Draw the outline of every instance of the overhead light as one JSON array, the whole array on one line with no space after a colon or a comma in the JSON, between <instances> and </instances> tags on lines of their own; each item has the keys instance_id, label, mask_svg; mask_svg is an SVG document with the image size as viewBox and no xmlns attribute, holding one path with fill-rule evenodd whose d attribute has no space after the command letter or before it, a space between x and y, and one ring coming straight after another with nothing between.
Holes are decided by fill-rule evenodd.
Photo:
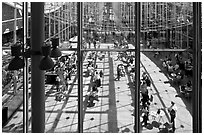
<instances>
[{"instance_id":1,"label":"overhead light","mask_svg":"<svg viewBox=\"0 0 204 135\"><path fill-rule=\"evenodd\" d=\"M55 58L60 57L62 54L58 47L59 45L59 38L55 37L57 38L52 38L51 42L52 40L52 48L53 48L51 52L50 57Z\"/></svg>"},{"instance_id":2,"label":"overhead light","mask_svg":"<svg viewBox=\"0 0 204 135\"><path fill-rule=\"evenodd\" d=\"M39 66L40 70L48 70L53 68L54 67L54 63L50 57L49 56L45 56L41 61Z\"/></svg>"},{"instance_id":3,"label":"overhead light","mask_svg":"<svg viewBox=\"0 0 204 135\"><path fill-rule=\"evenodd\" d=\"M9 65L8 66L8 70L16 70L20 69L24 67L24 60L18 56L15 56L11 61Z\"/></svg>"},{"instance_id":4,"label":"overhead light","mask_svg":"<svg viewBox=\"0 0 204 135\"><path fill-rule=\"evenodd\" d=\"M54 63L50 57L51 50L51 46L49 45L45 45L41 47L42 51L42 55L44 56L40 62L39 68L41 69L39 70L48 70L54 67Z\"/></svg>"},{"instance_id":5,"label":"overhead light","mask_svg":"<svg viewBox=\"0 0 204 135\"><path fill-rule=\"evenodd\" d=\"M24 67L24 60L20 57L22 54L22 47L20 43L17 43L12 46L11 47L11 55L15 57L10 61L10 62L8 66L8 70L16 70L20 69Z\"/></svg>"},{"instance_id":6,"label":"overhead light","mask_svg":"<svg viewBox=\"0 0 204 135\"><path fill-rule=\"evenodd\" d=\"M25 51L24 54L22 50L23 48L23 44L19 42L17 42L17 43L11 46L11 55L15 57L10 61L10 62L8 66L8 70L17 70L23 68L25 64L24 63L24 59L21 57L30 58L31 55L42 55L44 56L40 62L39 68L41 69L39 70L48 70L54 67L54 63L50 57L51 51L51 46L46 44L47 45L45 45L41 47L42 51L42 54L39 50L39 52L35 52L31 50L30 46L30 42L26 42L28 43L27 45L28 49L27 47ZM55 53L56 55L56 51L54 51ZM58 55L59 57L59 52ZM61 52L60 53L61 55Z\"/></svg>"}]
</instances>

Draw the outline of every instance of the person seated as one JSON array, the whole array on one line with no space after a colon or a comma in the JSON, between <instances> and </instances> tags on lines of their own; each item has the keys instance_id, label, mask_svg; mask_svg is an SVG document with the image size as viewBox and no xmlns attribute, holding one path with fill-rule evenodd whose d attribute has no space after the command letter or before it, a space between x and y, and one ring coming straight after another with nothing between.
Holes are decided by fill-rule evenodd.
<instances>
[{"instance_id":1,"label":"person seated","mask_svg":"<svg viewBox=\"0 0 204 135\"><path fill-rule=\"evenodd\" d=\"M88 98L87 103L87 107L93 107L95 105L94 100L95 99L93 95L90 95Z\"/></svg>"},{"instance_id":2,"label":"person seated","mask_svg":"<svg viewBox=\"0 0 204 135\"><path fill-rule=\"evenodd\" d=\"M188 87L192 87L192 82L189 80L186 85Z\"/></svg>"},{"instance_id":3,"label":"person seated","mask_svg":"<svg viewBox=\"0 0 204 135\"><path fill-rule=\"evenodd\" d=\"M101 85L101 81L99 73L96 71L95 74L94 78L94 82L95 82L97 87L100 87Z\"/></svg>"},{"instance_id":4,"label":"person seated","mask_svg":"<svg viewBox=\"0 0 204 135\"><path fill-rule=\"evenodd\" d=\"M93 107L95 105L94 100L99 101L98 96L98 91L96 85L94 84L92 88L92 90L89 95L87 102L87 107Z\"/></svg>"},{"instance_id":5,"label":"person seated","mask_svg":"<svg viewBox=\"0 0 204 135\"><path fill-rule=\"evenodd\" d=\"M94 54L90 53L87 58L88 59L92 59L93 57L93 55Z\"/></svg>"},{"instance_id":6,"label":"person seated","mask_svg":"<svg viewBox=\"0 0 204 135\"><path fill-rule=\"evenodd\" d=\"M142 76L142 80L146 80L147 76L148 77L146 72L143 72Z\"/></svg>"},{"instance_id":7,"label":"person seated","mask_svg":"<svg viewBox=\"0 0 204 135\"><path fill-rule=\"evenodd\" d=\"M98 92L97 84L94 82L92 88L92 92Z\"/></svg>"},{"instance_id":8,"label":"person seated","mask_svg":"<svg viewBox=\"0 0 204 135\"><path fill-rule=\"evenodd\" d=\"M169 60L168 56L165 56L164 60L165 62Z\"/></svg>"},{"instance_id":9,"label":"person seated","mask_svg":"<svg viewBox=\"0 0 204 135\"><path fill-rule=\"evenodd\" d=\"M162 66L165 70L167 67L166 61L164 61L162 62Z\"/></svg>"},{"instance_id":10,"label":"person seated","mask_svg":"<svg viewBox=\"0 0 204 135\"><path fill-rule=\"evenodd\" d=\"M148 94L143 94L142 97L141 101L142 103L142 109L148 108L148 107L150 104L149 100L150 101Z\"/></svg>"},{"instance_id":11,"label":"person seated","mask_svg":"<svg viewBox=\"0 0 204 135\"><path fill-rule=\"evenodd\" d=\"M60 92L61 93L57 93L55 97L56 102L57 101L61 101L60 102L64 99L64 94Z\"/></svg>"},{"instance_id":12,"label":"person seated","mask_svg":"<svg viewBox=\"0 0 204 135\"><path fill-rule=\"evenodd\" d=\"M134 61L134 60L132 56L130 56L128 60L129 60L130 65L132 65Z\"/></svg>"},{"instance_id":13,"label":"person seated","mask_svg":"<svg viewBox=\"0 0 204 135\"><path fill-rule=\"evenodd\" d=\"M144 112L143 119L144 120L140 123L144 123L144 126L147 126L148 123L147 122L149 119L149 112L150 111L146 110L142 112Z\"/></svg>"},{"instance_id":14,"label":"person seated","mask_svg":"<svg viewBox=\"0 0 204 135\"><path fill-rule=\"evenodd\" d=\"M116 47L117 48L119 43L116 39L114 42L114 47Z\"/></svg>"},{"instance_id":15,"label":"person seated","mask_svg":"<svg viewBox=\"0 0 204 135\"><path fill-rule=\"evenodd\" d=\"M120 77L124 76L123 75L123 66L122 65L118 65L117 68L117 79L120 80Z\"/></svg>"},{"instance_id":16,"label":"person seated","mask_svg":"<svg viewBox=\"0 0 204 135\"><path fill-rule=\"evenodd\" d=\"M124 66L121 66L121 76L124 77L125 75L125 70Z\"/></svg>"},{"instance_id":17,"label":"person seated","mask_svg":"<svg viewBox=\"0 0 204 135\"><path fill-rule=\"evenodd\" d=\"M132 65L130 68L130 73L134 73L135 71L135 65Z\"/></svg>"},{"instance_id":18,"label":"person seated","mask_svg":"<svg viewBox=\"0 0 204 135\"><path fill-rule=\"evenodd\" d=\"M176 75L173 81L174 81L175 84L179 86L183 77L182 73L179 71L180 72L176 73Z\"/></svg>"},{"instance_id":19,"label":"person seated","mask_svg":"<svg viewBox=\"0 0 204 135\"><path fill-rule=\"evenodd\" d=\"M157 55L161 54L159 52L155 52L153 57L155 57L155 58L159 56Z\"/></svg>"},{"instance_id":20,"label":"person seated","mask_svg":"<svg viewBox=\"0 0 204 135\"><path fill-rule=\"evenodd\" d=\"M94 69L93 65L89 65L91 66L88 66L87 70L88 76L89 76L93 75Z\"/></svg>"},{"instance_id":21,"label":"person seated","mask_svg":"<svg viewBox=\"0 0 204 135\"><path fill-rule=\"evenodd\" d=\"M99 74L102 79L103 76L104 75L102 70L100 70Z\"/></svg>"},{"instance_id":22,"label":"person seated","mask_svg":"<svg viewBox=\"0 0 204 135\"><path fill-rule=\"evenodd\" d=\"M168 67L168 70L169 74L173 73L174 69L173 71L173 67L172 64L170 64L166 67Z\"/></svg>"},{"instance_id":23,"label":"person seated","mask_svg":"<svg viewBox=\"0 0 204 135\"><path fill-rule=\"evenodd\" d=\"M142 82L140 86L140 90L143 96L143 94L148 94L147 85L145 81L143 79Z\"/></svg>"},{"instance_id":24,"label":"person seated","mask_svg":"<svg viewBox=\"0 0 204 135\"><path fill-rule=\"evenodd\" d=\"M172 62L170 58L166 61L167 66L171 64L172 64Z\"/></svg>"},{"instance_id":25,"label":"person seated","mask_svg":"<svg viewBox=\"0 0 204 135\"><path fill-rule=\"evenodd\" d=\"M173 68L174 68L174 71L177 71L179 69L179 65L180 64L176 63Z\"/></svg>"},{"instance_id":26,"label":"person seated","mask_svg":"<svg viewBox=\"0 0 204 135\"><path fill-rule=\"evenodd\" d=\"M192 85L190 80L186 85L184 85L180 86L180 92L186 96L184 97L190 97L190 93L192 92Z\"/></svg>"},{"instance_id":27,"label":"person seated","mask_svg":"<svg viewBox=\"0 0 204 135\"><path fill-rule=\"evenodd\" d=\"M165 114L163 110L159 108L156 113L156 116L155 117L159 118L158 122L160 122L162 118Z\"/></svg>"},{"instance_id":28,"label":"person seated","mask_svg":"<svg viewBox=\"0 0 204 135\"><path fill-rule=\"evenodd\" d=\"M131 73L130 76L131 74L131 78L134 85L135 85L135 73Z\"/></svg>"},{"instance_id":29,"label":"person seated","mask_svg":"<svg viewBox=\"0 0 204 135\"><path fill-rule=\"evenodd\" d=\"M183 77L182 73L180 72L178 72L176 78L177 79L181 80Z\"/></svg>"},{"instance_id":30,"label":"person seated","mask_svg":"<svg viewBox=\"0 0 204 135\"><path fill-rule=\"evenodd\" d=\"M91 66L93 63L92 59L88 59L88 62L87 67Z\"/></svg>"},{"instance_id":31,"label":"person seated","mask_svg":"<svg viewBox=\"0 0 204 135\"><path fill-rule=\"evenodd\" d=\"M186 85L185 88L185 97L190 97L192 92L192 84L190 80L189 80Z\"/></svg>"},{"instance_id":32,"label":"person seated","mask_svg":"<svg viewBox=\"0 0 204 135\"><path fill-rule=\"evenodd\" d=\"M147 85L147 87L150 87L151 85L151 81L149 77L147 75L147 79L146 77L145 81Z\"/></svg>"},{"instance_id":33,"label":"person seated","mask_svg":"<svg viewBox=\"0 0 204 135\"><path fill-rule=\"evenodd\" d=\"M185 69L188 69L192 67L190 61L190 60L186 61L185 61L184 65L185 63Z\"/></svg>"}]
</instances>

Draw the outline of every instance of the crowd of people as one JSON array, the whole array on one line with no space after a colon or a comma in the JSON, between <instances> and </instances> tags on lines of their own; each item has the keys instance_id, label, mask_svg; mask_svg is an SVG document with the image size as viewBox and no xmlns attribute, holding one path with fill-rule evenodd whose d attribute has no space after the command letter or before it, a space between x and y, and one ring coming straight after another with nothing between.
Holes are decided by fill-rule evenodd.
<instances>
[{"instance_id":1,"label":"crowd of people","mask_svg":"<svg viewBox=\"0 0 204 135\"><path fill-rule=\"evenodd\" d=\"M141 124L145 124L143 125L146 126L148 125L148 120L149 122L151 117L153 121L157 117L159 117L159 122L165 114L164 111L168 112L170 116L169 127L169 132L175 132L175 120L176 116L177 108L174 102L172 101L171 100L171 105L167 108L158 108L158 109L154 114L152 110L151 112L150 105L153 104L153 93L151 85L152 85L152 81L150 77L147 73L143 71L140 82L140 103L141 107L140 109L142 113L142 119ZM133 84L135 84L135 68L134 61L135 59L133 55L129 54L126 52L119 52L118 54L118 58L115 60L119 60L123 62L123 64L119 64L117 67L117 75L116 80L120 80L120 77L123 77L125 73L125 68L127 68L127 70L130 74L132 77ZM164 59L163 63L165 70L167 70L170 76L176 71L179 75L177 75L178 79L181 74L181 70L179 66L180 64L178 59L177 62L174 66L172 63L171 59L166 57L166 59ZM129 48L125 46L128 44L122 44L126 42L124 42L119 45L119 42L117 41L114 42L114 47L117 48Z\"/></svg>"},{"instance_id":2,"label":"crowd of people","mask_svg":"<svg viewBox=\"0 0 204 135\"><path fill-rule=\"evenodd\" d=\"M18 83L22 83L23 79L22 76L23 72L24 71L20 69L15 71L10 71L6 69L3 69L2 72L2 85L3 91L6 90L13 90L13 94L15 95L17 91L17 87Z\"/></svg>"},{"instance_id":3,"label":"crowd of people","mask_svg":"<svg viewBox=\"0 0 204 135\"><path fill-rule=\"evenodd\" d=\"M65 94L68 90L68 81L72 79L72 75L76 73L77 67L77 56L76 52L71 54L62 56L55 61L55 66L49 72L56 74L56 83L55 81L56 89L56 100L61 101L64 97ZM181 80L186 77L192 76L192 57L187 60L183 61L180 53L175 53L174 57L176 58L174 63L170 55L162 59L162 63L163 71L167 71L169 78L177 84L180 88L182 93L186 94L186 88L192 89L192 82L188 81L186 84L181 86ZM88 63L87 66L87 70L86 74L87 77L91 76L92 79L91 84L91 88L88 95L87 107L92 107L95 105L94 101L99 101L98 97L99 89L102 85L101 81L103 74L102 70L99 70L96 64L96 60L102 60L105 56L104 52L89 52L87 58ZM152 91L151 87L152 83L150 76L145 72L143 72L140 82L140 87L141 99L140 99L142 115L144 125L147 126L149 118L152 114L150 112L150 106L153 101ZM131 53L125 52L118 52L117 59L114 61L121 60L122 64L117 65L117 75L116 80L120 81L120 78L125 76L126 72L125 71L125 67L132 77L133 83L135 85L135 67L134 62L135 58ZM168 113L169 112L171 120L170 121L172 125L172 131L175 132L175 120L177 108L174 102L171 102L171 106L167 108ZM125 38L119 43L118 41L114 41L114 48L121 49L127 49L129 48L127 40ZM3 85L8 84L12 79L12 72L7 72L4 70L2 71L3 81ZM163 109L157 109L156 115L161 116ZM100 47L98 42L94 40L93 42L94 48ZM91 42L88 42L89 46L91 46Z\"/></svg>"},{"instance_id":4,"label":"crowd of people","mask_svg":"<svg viewBox=\"0 0 204 135\"><path fill-rule=\"evenodd\" d=\"M60 58L56 60L54 67L49 71L48 70L47 74L51 73L56 74L55 82L57 94L56 95L56 99L57 101L61 101L64 97L64 96L68 91L68 81L71 80L71 76L76 73L77 63L77 58L76 53L72 53L72 54L65 55L60 57Z\"/></svg>"},{"instance_id":5,"label":"crowd of people","mask_svg":"<svg viewBox=\"0 0 204 135\"><path fill-rule=\"evenodd\" d=\"M101 82L103 75L103 71L98 69L98 67L96 63L97 59L98 60L102 61L105 56L104 52L92 52L88 54L87 59L88 62L87 67L86 75L87 77L91 77L91 81L90 85L91 89L89 91L88 89L87 96L88 96L87 101L87 107L93 107L95 104L94 100L95 101L99 101L98 97L99 95L99 87L102 87L102 82Z\"/></svg>"},{"instance_id":6,"label":"crowd of people","mask_svg":"<svg viewBox=\"0 0 204 135\"><path fill-rule=\"evenodd\" d=\"M153 104L153 98L151 85L152 83L150 78L146 72L143 72L141 80L140 88L141 98L141 105L142 117L143 119L141 123L143 124L144 122L144 126L147 126L148 122L152 116L152 120L155 120L155 118L159 118L158 122L160 122L160 121L165 114L164 111L170 112L169 113L170 117L170 121L169 126L170 124L169 131L170 132L175 132L175 120L177 109L177 108L174 102L172 101L171 100L171 105L167 108L158 108L158 110L156 112L152 111L150 111L150 105Z\"/></svg>"},{"instance_id":7,"label":"crowd of people","mask_svg":"<svg viewBox=\"0 0 204 135\"><path fill-rule=\"evenodd\" d=\"M192 84L190 78L192 78L192 73L193 66L192 61L192 57L187 58L189 59L183 60L182 55L181 53L175 53L173 57L175 58L174 62L171 55L167 56L166 55L164 59L162 59L162 64L163 70L165 73L166 71L169 78L172 82L174 84L180 88L181 93L182 93L186 96L190 97L191 95L192 89L192 85L188 86L190 85L187 86L187 84ZM186 79L186 78L189 78L187 82ZM191 87L191 90L188 89ZM188 90L185 90L186 89Z\"/></svg>"}]
</instances>

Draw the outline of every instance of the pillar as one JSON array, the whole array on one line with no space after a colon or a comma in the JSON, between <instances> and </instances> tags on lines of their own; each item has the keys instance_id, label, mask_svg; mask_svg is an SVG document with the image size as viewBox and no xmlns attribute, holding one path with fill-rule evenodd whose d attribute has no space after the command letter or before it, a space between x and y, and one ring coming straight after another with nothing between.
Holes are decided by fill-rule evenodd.
<instances>
[{"instance_id":1,"label":"pillar","mask_svg":"<svg viewBox=\"0 0 204 135\"><path fill-rule=\"evenodd\" d=\"M40 70L39 67L40 61L42 57L43 56L39 55L35 54L36 55L31 55L31 104L32 112L31 110L32 120L32 132L35 133L43 133L45 128L45 91L44 82L45 78L44 75L44 71ZM43 45L45 33L44 32L44 3L42 2L31 2L31 49L33 52L37 52L41 51L41 46Z\"/></svg>"}]
</instances>

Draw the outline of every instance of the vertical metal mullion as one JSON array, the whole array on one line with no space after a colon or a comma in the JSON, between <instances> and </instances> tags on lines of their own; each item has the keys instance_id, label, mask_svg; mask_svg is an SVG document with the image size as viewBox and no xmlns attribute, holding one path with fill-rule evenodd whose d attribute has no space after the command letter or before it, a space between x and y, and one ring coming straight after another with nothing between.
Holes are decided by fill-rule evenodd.
<instances>
[{"instance_id":1,"label":"vertical metal mullion","mask_svg":"<svg viewBox=\"0 0 204 135\"><path fill-rule=\"evenodd\" d=\"M78 64L77 68L78 76L78 131L79 133L83 133L83 103L83 74L82 55L83 57L81 49L82 43L82 25L83 8L82 2L77 2L77 31L78 37L77 54Z\"/></svg>"},{"instance_id":2,"label":"vertical metal mullion","mask_svg":"<svg viewBox=\"0 0 204 135\"><path fill-rule=\"evenodd\" d=\"M202 131L202 97L201 80L201 66L202 62L201 55L201 40L202 35L201 30L202 32L201 23L201 2L193 2L193 25L194 33L193 56L193 94L193 132L196 133L201 133Z\"/></svg>"},{"instance_id":3,"label":"vertical metal mullion","mask_svg":"<svg viewBox=\"0 0 204 135\"><path fill-rule=\"evenodd\" d=\"M16 30L17 22L17 18L16 20L17 16L17 11L16 2L14 2L14 23L13 38L13 44L16 44L17 40ZM17 72L18 71L14 70L13 75L14 75L13 84L14 85L13 94L16 94L17 88L17 79L16 81Z\"/></svg>"},{"instance_id":4,"label":"vertical metal mullion","mask_svg":"<svg viewBox=\"0 0 204 135\"><path fill-rule=\"evenodd\" d=\"M64 22L65 31L65 35L64 38L65 36L65 41L67 41L67 1L65 4L64 16L65 22L64 20L65 24Z\"/></svg>"},{"instance_id":5,"label":"vertical metal mullion","mask_svg":"<svg viewBox=\"0 0 204 135\"><path fill-rule=\"evenodd\" d=\"M67 35L68 40L69 42L69 37L70 27L69 29L70 25L69 27L70 21L70 2L68 2L67 9L67 28L68 26Z\"/></svg>"},{"instance_id":6,"label":"vertical metal mullion","mask_svg":"<svg viewBox=\"0 0 204 135\"><path fill-rule=\"evenodd\" d=\"M49 8L49 12L48 15L49 13L48 20L49 21L48 28L48 32L49 38L48 36L50 42L51 32L51 17L50 13L51 15L50 10L50 6Z\"/></svg>"},{"instance_id":7,"label":"vertical metal mullion","mask_svg":"<svg viewBox=\"0 0 204 135\"><path fill-rule=\"evenodd\" d=\"M14 44L15 44L17 39L16 34L16 33L17 20L16 19L17 15L17 11L16 2L14 2L14 28L13 32L14 30L13 34Z\"/></svg>"},{"instance_id":8,"label":"vertical metal mullion","mask_svg":"<svg viewBox=\"0 0 204 135\"><path fill-rule=\"evenodd\" d=\"M23 72L23 131L24 133L28 133L28 125L29 127L28 120L28 62L27 58L24 57L25 67L24 65ZM23 2L23 31L24 35L23 42L23 53L25 50L26 45L27 47L28 28L28 4L27 2Z\"/></svg>"},{"instance_id":9,"label":"vertical metal mullion","mask_svg":"<svg viewBox=\"0 0 204 135\"><path fill-rule=\"evenodd\" d=\"M60 13L61 15L60 16L61 22L60 20L61 24L60 28L61 34L61 42L63 42L64 34L64 26L63 28L64 22L64 17L63 16L64 12L63 14L64 10L62 5L61 9L62 8L60 11L61 11Z\"/></svg>"},{"instance_id":10,"label":"vertical metal mullion","mask_svg":"<svg viewBox=\"0 0 204 135\"><path fill-rule=\"evenodd\" d=\"M60 20L61 22L60 13L61 8L59 8L58 11L58 17L57 15L58 19L58 36L61 43L61 36L60 33L61 35L60 26L60 22L61 24Z\"/></svg>"},{"instance_id":11,"label":"vertical metal mullion","mask_svg":"<svg viewBox=\"0 0 204 135\"><path fill-rule=\"evenodd\" d=\"M56 13L55 6L55 1L54 4L54 13L53 11L54 17L53 16L54 24L54 29L53 27L54 31L54 36L56 34L56 30L55 17L55 13L56 15L55 11Z\"/></svg>"},{"instance_id":12,"label":"vertical metal mullion","mask_svg":"<svg viewBox=\"0 0 204 135\"><path fill-rule=\"evenodd\" d=\"M187 22L187 48L189 48L189 42L190 44L189 39L189 30L190 26L189 28L190 20L188 18L188 22L186 19ZM186 9L187 14L186 12L187 15L186 18L187 19L189 15L190 15L188 10ZM188 2L188 6L191 6L190 2L189 4Z\"/></svg>"},{"instance_id":13,"label":"vertical metal mullion","mask_svg":"<svg viewBox=\"0 0 204 135\"><path fill-rule=\"evenodd\" d=\"M136 33L135 40L135 81L136 85L135 96L135 132L138 133L140 132L140 124L139 107L140 97L139 93L140 89L140 2L135 2L135 35Z\"/></svg>"}]
</instances>

